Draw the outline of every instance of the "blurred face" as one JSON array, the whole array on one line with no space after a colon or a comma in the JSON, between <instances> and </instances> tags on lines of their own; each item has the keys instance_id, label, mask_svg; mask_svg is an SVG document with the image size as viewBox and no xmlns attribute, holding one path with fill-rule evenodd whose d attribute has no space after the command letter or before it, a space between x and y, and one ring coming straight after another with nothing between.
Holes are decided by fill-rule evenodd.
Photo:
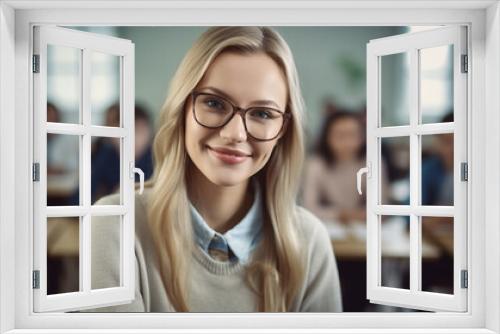
<instances>
[{"instance_id":1,"label":"blurred face","mask_svg":"<svg viewBox=\"0 0 500 334\"><path fill-rule=\"evenodd\" d=\"M120 112L119 107L114 107L114 106L107 109L106 114L105 126L115 127L119 127L120 125ZM108 138L109 141L119 153L120 150L120 142L121 142L120 138Z\"/></svg>"},{"instance_id":2,"label":"blurred face","mask_svg":"<svg viewBox=\"0 0 500 334\"><path fill-rule=\"evenodd\" d=\"M135 154L136 158L140 158L147 149L149 145L151 136L151 129L147 120L141 119L140 118L135 120Z\"/></svg>"},{"instance_id":3,"label":"blurred face","mask_svg":"<svg viewBox=\"0 0 500 334\"><path fill-rule=\"evenodd\" d=\"M50 106L47 106L47 122L59 122L59 118L57 110ZM54 134L52 133L48 133L47 136L48 139L50 139L54 138Z\"/></svg>"},{"instance_id":4,"label":"blurred face","mask_svg":"<svg viewBox=\"0 0 500 334\"><path fill-rule=\"evenodd\" d=\"M340 159L350 159L355 158L362 144L362 131L359 122L352 118L341 118L331 125L328 134L328 143L334 155Z\"/></svg>"},{"instance_id":5,"label":"blurred face","mask_svg":"<svg viewBox=\"0 0 500 334\"><path fill-rule=\"evenodd\" d=\"M454 141L453 134L441 134L437 136L438 140L437 150L440 155L445 162L451 165L453 164L453 151Z\"/></svg>"},{"instance_id":6,"label":"blurred face","mask_svg":"<svg viewBox=\"0 0 500 334\"><path fill-rule=\"evenodd\" d=\"M108 126L115 127L119 127L120 125L120 112L119 108L113 107L112 107L107 110L106 117L105 125Z\"/></svg>"},{"instance_id":7,"label":"blurred face","mask_svg":"<svg viewBox=\"0 0 500 334\"><path fill-rule=\"evenodd\" d=\"M59 122L59 119L57 110L50 106L47 106L47 122Z\"/></svg>"},{"instance_id":8,"label":"blurred face","mask_svg":"<svg viewBox=\"0 0 500 334\"><path fill-rule=\"evenodd\" d=\"M206 128L196 122L193 116L193 107L192 100L190 97L185 107L185 140L187 152L195 167L209 180L216 185L225 186L233 186L245 182L265 166L279 138L268 141L257 141L247 135L242 118L239 114L235 114L225 126L215 129ZM220 54L211 64L195 90L218 95L224 97L236 106L243 108L258 106L270 107L282 111L286 110L287 92L286 79L280 68L268 55L261 53L245 55L226 52Z\"/></svg>"}]
</instances>

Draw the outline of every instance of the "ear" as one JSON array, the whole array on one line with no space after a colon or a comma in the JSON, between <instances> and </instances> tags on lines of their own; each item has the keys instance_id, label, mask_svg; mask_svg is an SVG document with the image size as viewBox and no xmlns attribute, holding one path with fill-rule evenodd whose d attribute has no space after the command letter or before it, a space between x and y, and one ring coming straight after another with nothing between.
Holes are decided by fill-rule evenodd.
<instances>
[{"instance_id":1,"label":"ear","mask_svg":"<svg viewBox=\"0 0 500 334\"><path fill-rule=\"evenodd\" d=\"M284 129L280 134L277 139L278 144L280 141L281 143L281 141L285 134L286 133L286 129Z\"/></svg>"},{"instance_id":2,"label":"ear","mask_svg":"<svg viewBox=\"0 0 500 334\"><path fill-rule=\"evenodd\" d=\"M281 140L285 135L288 130L289 125L291 121L291 120L287 118L285 121L285 123L282 130L278 136L277 139L279 143Z\"/></svg>"}]
</instances>

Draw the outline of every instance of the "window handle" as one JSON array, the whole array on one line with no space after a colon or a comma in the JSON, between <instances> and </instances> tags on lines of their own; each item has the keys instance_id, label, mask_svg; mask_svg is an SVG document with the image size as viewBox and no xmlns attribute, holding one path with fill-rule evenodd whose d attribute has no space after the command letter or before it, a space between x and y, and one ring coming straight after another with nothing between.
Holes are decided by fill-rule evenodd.
<instances>
[{"instance_id":1,"label":"window handle","mask_svg":"<svg viewBox=\"0 0 500 334\"><path fill-rule=\"evenodd\" d=\"M140 181L140 185L139 194L142 194L144 189L144 172L139 168L134 168L134 173L135 173L139 174Z\"/></svg>"},{"instance_id":2,"label":"window handle","mask_svg":"<svg viewBox=\"0 0 500 334\"><path fill-rule=\"evenodd\" d=\"M357 173L357 188L358 192L361 196L362 193L361 184L361 179L363 174L367 174L367 178L371 177L371 164L368 162L366 167L360 168Z\"/></svg>"},{"instance_id":3,"label":"window handle","mask_svg":"<svg viewBox=\"0 0 500 334\"><path fill-rule=\"evenodd\" d=\"M135 174L137 173L139 176L139 183L140 185L139 194L142 194L144 189L144 172L139 168L134 167L134 162L130 162L130 178L135 179Z\"/></svg>"}]
</instances>

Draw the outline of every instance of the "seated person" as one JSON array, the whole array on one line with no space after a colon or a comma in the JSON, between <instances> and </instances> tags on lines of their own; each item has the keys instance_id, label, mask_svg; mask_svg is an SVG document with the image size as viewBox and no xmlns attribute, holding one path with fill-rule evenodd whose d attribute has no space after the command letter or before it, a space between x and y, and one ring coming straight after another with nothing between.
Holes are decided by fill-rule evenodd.
<instances>
[{"instance_id":1,"label":"seated person","mask_svg":"<svg viewBox=\"0 0 500 334\"><path fill-rule=\"evenodd\" d=\"M95 203L100 198L106 195L119 191L120 177L120 140L117 138L107 138L101 137L93 145L91 163L91 203ZM135 167L140 168L144 173L145 181L151 176L153 171L152 153L151 148L153 133L151 122L147 112L141 106L135 106ZM119 127L119 104L114 104L107 109L105 126ZM76 192L72 197L71 201L73 205L78 205L78 195ZM136 174L136 182L138 182L138 177Z\"/></svg>"},{"instance_id":2,"label":"seated person","mask_svg":"<svg viewBox=\"0 0 500 334\"><path fill-rule=\"evenodd\" d=\"M365 201L366 202L365 192L360 196L357 191L356 180L356 175L359 169L365 167L365 141L364 128L360 116L355 113L344 110L330 112L325 121L317 145L313 154L307 162L303 182L303 205L325 222L332 221L347 223L354 221L366 221ZM382 192L387 195L387 190Z\"/></svg>"},{"instance_id":3,"label":"seated person","mask_svg":"<svg viewBox=\"0 0 500 334\"><path fill-rule=\"evenodd\" d=\"M93 154L92 163L92 174L91 183L92 203L105 195L118 191L120 180L119 165L120 167L120 140L117 138L104 138L103 142ZM149 117L146 111L141 106L135 106L135 167L139 168L144 172L146 181L152 174L153 167L152 162L151 143L153 132ZM119 105L113 105L108 110L106 119L107 121L107 126L119 126Z\"/></svg>"}]
</instances>

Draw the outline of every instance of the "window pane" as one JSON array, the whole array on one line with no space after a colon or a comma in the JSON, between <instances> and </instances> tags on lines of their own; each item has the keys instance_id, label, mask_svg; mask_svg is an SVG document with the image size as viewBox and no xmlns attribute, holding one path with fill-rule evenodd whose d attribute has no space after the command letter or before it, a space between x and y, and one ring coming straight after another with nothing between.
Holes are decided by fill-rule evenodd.
<instances>
[{"instance_id":1,"label":"window pane","mask_svg":"<svg viewBox=\"0 0 500 334\"><path fill-rule=\"evenodd\" d=\"M94 137L92 146L91 167L91 203L93 204L101 198L112 193L121 193L121 160L122 140L121 138L99 137Z\"/></svg>"},{"instance_id":2,"label":"window pane","mask_svg":"<svg viewBox=\"0 0 500 334\"><path fill-rule=\"evenodd\" d=\"M121 127L120 108L120 57L93 51L91 57L91 123L94 125L101 125L117 127Z\"/></svg>"},{"instance_id":3,"label":"window pane","mask_svg":"<svg viewBox=\"0 0 500 334\"><path fill-rule=\"evenodd\" d=\"M422 123L428 123L449 122L453 121L453 103L454 93L453 60L453 44L443 46L419 50L420 62L420 99L421 117Z\"/></svg>"},{"instance_id":4,"label":"window pane","mask_svg":"<svg viewBox=\"0 0 500 334\"><path fill-rule=\"evenodd\" d=\"M421 201L421 205L436 205L453 206L454 186L454 134L438 134L436 135L425 135L421 136L422 144L422 167L421 176L422 174Z\"/></svg>"},{"instance_id":5,"label":"window pane","mask_svg":"<svg viewBox=\"0 0 500 334\"><path fill-rule=\"evenodd\" d=\"M91 266L92 274L91 289L97 289L115 287L121 286L121 244L120 240L121 230L121 216L93 216L91 220L92 237L91 242L92 261Z\"/></svg>"},{"instance_id":6,"label":"window pane","mask_svg":"<svg viewBox=\"0 0 500 334\"><path fill-rule=\"evenodd\" d=\"M421 221L422 239L439 249L440 256L436 259L428 259L424 258L422 264L422 291L436 292L449 294L453 294L454 283L453 276L453 260L454 256L453 247L453 228L454 224L453 217L420 217Z\"/></svg>"},{"instance_id":7,"label":"window pane","mask_svg":"<svg viewBox=\"0 0 500 334\"><path fill-rule=\"evenodd\" d=\"M409 205L410 184L409 180L410 164L410 140L408 136L402 137L389 137L380 139L381 146L380 148L382 157L381 161L384 162L379 166L380 174L380 184L379 182L380 195L379 204L398 204Z\"/></svg>"},{"instance_id":8,"label":"window pane","mask_svg":"<svg viewBox=\"0 0 500 334\"><path fill-rule=\"evenodd\" d=\"M381 225L381 286L405 289L409 289L410 248L409 233L409 216L381 216L379 221Z\"/></svg>"},{"instance_id":9,"label":"window pane","mask_svg":"<svg viewBox=\"0 0 500 334\"><path fill-rule=\"evenodd\" d=\"M409 58L408 53L404 52L380 57L381 86L380 90L381 124L382 127L388 126L409 125L409 94L408 90L409 86Z\"/></svg>"},{"instance_id":10,"label":"window pane","mask_svg":"<svg viewBox=\"0 0 500 334\"><path fill-rule=\"evenodd\" d=\"M55 294L79 291L79 229L80 217L58 217L56 218L47 218L47 294Z\"/></svg>"},{"instance_id":11,"label":"window pane","mask_svg":"<svg viewBox=\"0 0 500 334\"><path fill-rule=\"evenodd\" d=\"M47 99L48 103L47 110L47 122L77 123L81 123L80 108L81 86L81 49L54 45L47 45Z\"/></svg>"},{"instance_id":12,"label":"window pane","mask_svg":"<svg viewBox=\"0 0 500 334\"><path fill-rule=\"evenodd\" d=\"M66 135L47 133L47 206L66 205L80 205L80 177L79 173L80 169L80 136L74 135Z\"/></svg>"}]
</instances>

